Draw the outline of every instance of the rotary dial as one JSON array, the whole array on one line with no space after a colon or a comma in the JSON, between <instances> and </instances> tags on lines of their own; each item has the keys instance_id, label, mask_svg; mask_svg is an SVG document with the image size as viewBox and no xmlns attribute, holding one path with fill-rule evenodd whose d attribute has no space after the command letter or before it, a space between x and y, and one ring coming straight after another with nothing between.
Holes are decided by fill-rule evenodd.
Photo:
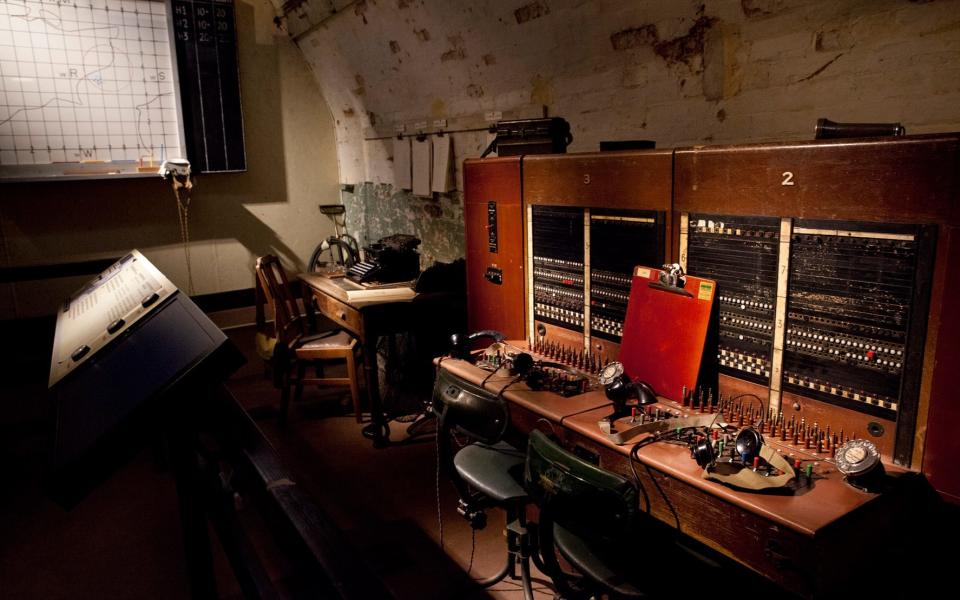
<instances>
[{"instance_id":1,"label":"rotary dial","mask_svg":"<svg viewBox=\"0 0 960 600\"><path fill-rule=\"evenodd\" d=\"M622 363L618 362L611 362L602 369L598 377L598 382L602 385L606 386L612 383L623 374L624 371Z\"/></svg>"}]
</instances>

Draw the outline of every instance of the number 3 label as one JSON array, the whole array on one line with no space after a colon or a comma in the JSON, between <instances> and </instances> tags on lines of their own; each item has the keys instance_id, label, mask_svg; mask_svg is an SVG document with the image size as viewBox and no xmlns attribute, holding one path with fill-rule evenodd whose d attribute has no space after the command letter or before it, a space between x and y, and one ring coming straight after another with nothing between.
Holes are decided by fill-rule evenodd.
<instances>
[{"instance_id":1,"label":"number 3 label","mask_svg":"<svg viewBox=\"0 0 960 600\"><path fill-rule=\"evenodd\" d=\"M783 179L781 183L782 186L792 186L796 184L793 180L793 173L789 171L782 172Z\"/></svg>"}]
</instances>

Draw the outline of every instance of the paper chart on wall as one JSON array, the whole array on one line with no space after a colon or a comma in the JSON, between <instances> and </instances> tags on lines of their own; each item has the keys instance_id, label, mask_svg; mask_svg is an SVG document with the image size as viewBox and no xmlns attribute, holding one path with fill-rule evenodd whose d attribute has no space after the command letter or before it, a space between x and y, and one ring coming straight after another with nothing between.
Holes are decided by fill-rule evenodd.
<instances>
[{"instance_id":1,"label":"paper chart on wall","mask_svg":"<svg viewBox=\"0 0 960 600\"><path fill-rule=\"evenodd\" d=\"M184 155L169 31L168 6L163 0L77 0L68 2L0 1L0 175L10 175L8 168L38 165L93 163L159 164L166 158Z\"/></svg>"},{"instance_id":2,"label":"paper chart on wall","mask_svg":"<svg viewBox=\"0 0 960 600\"><path fill-rule=\"evenodd\" d=\"M414 139L412 151L412 191L414 195L426 197L431 196L431 186L432 178L431 174L432 164L432 140L428 137L421 139Z\"/></svg>"}]
</instances>

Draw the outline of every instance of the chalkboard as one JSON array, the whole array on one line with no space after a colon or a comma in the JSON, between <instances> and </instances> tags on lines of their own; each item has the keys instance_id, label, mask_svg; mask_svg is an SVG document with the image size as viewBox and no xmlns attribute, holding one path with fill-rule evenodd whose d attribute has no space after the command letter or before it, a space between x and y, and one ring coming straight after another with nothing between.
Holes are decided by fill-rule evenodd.
<instances>
[{"instance_id":1,"label":"chalkboard","mask_svg":"<svg viewBox=\"0 0 960 600\"><path fill-rule=\"evenodd\" d=\"M186 134L188 158L194 171L207 172L245 171L246 165L237 55L234 6L232 0L172 0L172 11L184 128Z\"/></svg>"}]
</instances>

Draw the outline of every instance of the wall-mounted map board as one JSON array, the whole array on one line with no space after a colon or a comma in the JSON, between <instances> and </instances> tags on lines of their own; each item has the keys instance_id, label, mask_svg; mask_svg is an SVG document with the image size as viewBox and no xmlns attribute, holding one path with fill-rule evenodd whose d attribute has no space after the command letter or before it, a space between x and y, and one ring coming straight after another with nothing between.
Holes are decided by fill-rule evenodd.
<instances>
[{"instance_id":1,"label":"wall-mounted map board","mask_svg":"<svg viewBox=\"0 0 960 600\"><path fill-rule=\"evenodd\" d=\"M0 0L0 179L27 179L147 176L154 174L165 159L187 156L197 171L240 170L245 169L232 2L189 2L162 0ZM202 38L212 40L216 52L197 52L193 49L210 43L197 41L196 28L210 26L211 31ZM197 94L229 100L208 103L198 116L192 98ZM232 150L233 160L217 160L217 155L227 155L223 142L227 139L241 148ZM213 23L197 17L198 13L221 17ZM183 12L184 23L175 23L175 11ZM183 31L181 38L174 43L174 31ZM226 136L227 126L240 133ZM219 126L192 127L197 122ZM213 144L197 136L211 135ZM222 112L220 119L213 116L214 109ZM192 82L204 81L202 88Z\"/></svg>"}]
</instances>

